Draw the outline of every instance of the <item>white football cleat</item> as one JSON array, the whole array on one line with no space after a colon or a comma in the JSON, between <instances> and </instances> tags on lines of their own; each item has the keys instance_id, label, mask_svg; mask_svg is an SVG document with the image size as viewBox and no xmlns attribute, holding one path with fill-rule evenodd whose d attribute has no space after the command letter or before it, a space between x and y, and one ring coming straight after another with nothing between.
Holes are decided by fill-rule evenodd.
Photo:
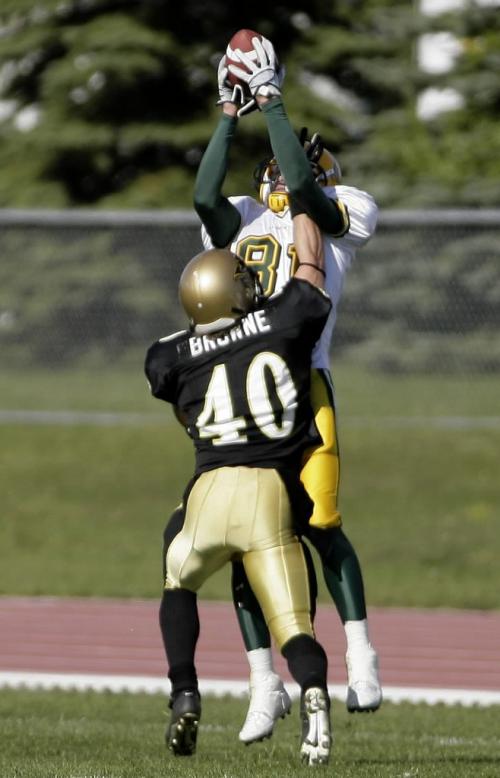
<instances>
[{"instance_id":1,"label":"white football cleat","mask_svg":"<svg viewBox=\"0 0 500 778\"><path fill-rule=\"evenodd\" d=\"M371 645L366 649L346 652L346 664L348 675L348 684L346 705L348 712L359 712L376 711L382 703L382 691L378 674L378 658L376 652Z\"/></svg>"},{"instance_id":2,"label":"white football cleat","mask_svg":"<svg viewBox=\"0 0 500 778\"><path fill-rule=\"evenodd\" d=\"M269 673L264 680L256 684L250 684L250 704L245 721L239 735L239 740L247 745L271 737L276 721L290 713L291 705L291 700L279 676L274 673Z\"/></svg>"},{"instance_id":3,"label":"white football cleat","mask_svg":"<svg viewBox=\"0 0 500 778\"><path fill-rule=\"evenodd\" d=\"M302 698L303 736L300 753L301 761L305 764L310 766L328 763L332 744L332 738L329 709L330 703L326 690L314 687L307 690Z\"/></svg>"}]
</instances>

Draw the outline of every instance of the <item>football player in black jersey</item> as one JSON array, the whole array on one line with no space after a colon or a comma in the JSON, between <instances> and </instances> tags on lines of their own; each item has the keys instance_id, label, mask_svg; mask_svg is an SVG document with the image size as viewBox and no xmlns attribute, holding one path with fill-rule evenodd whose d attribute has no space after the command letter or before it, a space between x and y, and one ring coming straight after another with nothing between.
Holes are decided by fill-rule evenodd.
<instances>
[{"instance_id":1,"label":"football player in black jersey","mask_svg":"<svg viewBox=\"0 0 500 778\"><path fill-rule=\"evenodd\" d=\"M180 278L180 298L190 322L190 329L156 341L147 352L145 371L154 396L173 404L193 441L196 454L195 474L184 494L185 517L182 527L172 540L167 550L165 588L160 611L162 632L169 669L172 714L165 738L173 753L187 755L194 753L201 708L194 657L199 628L195 594L207 577L232 559L241 559L275 641L287 661L290 673L300 686L305 716L300 758L307 764L327 763L331 746L326 654L315 639L310 614L309 581L302 546L295 533L296 512L310 513L311 504L299 477L304 450L318 442L310 398L310 355L330 312L330 299L321 289L324 276L320 229L299 209L293 220L299 269L280 294L267 300L261 296L257 276L235 255L225 248L204 251L189 262Z\"/></svg>"}]
</instances>

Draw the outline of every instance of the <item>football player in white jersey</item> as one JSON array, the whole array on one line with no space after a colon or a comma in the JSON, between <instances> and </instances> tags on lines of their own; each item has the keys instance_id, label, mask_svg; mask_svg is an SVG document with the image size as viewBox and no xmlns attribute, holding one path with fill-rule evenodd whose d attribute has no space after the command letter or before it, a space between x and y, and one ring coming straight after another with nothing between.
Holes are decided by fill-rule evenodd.
<instances>
[{"instance_id":1,"label":"football player in white jersey","mask_svg":"<svg viewBox=\"0 0 500 778\"><path fill-rule=\"evenodd\" d=\"M338 503L339 461L332 380L330 374L330 346L345 275L357 252L375 233L378 206L367 192L341 184L340 166L318 136L297 138L291 126L281 97L281 78L271 43L254 38L256 58L237 50L232 55L241 61L241 69L230 65L230 70L243 81L266 121L273 155L257 168L255 176L259 195L258 200L248 196L225 197L222 191L231 145L240 115L245 112L239 107L242 91L230 85L224 57L219 66L219 92L222 114L200 164L195 187L194 206L202 222L202 239L205 248L229 247L258 273L264 293L269 296L278 292L293 274L296 260L291 217L303 211L317 223L323 233L326 279L325 288L333 301L330 316L313 353L312 370L312 397L316 421L323 443L305 456L301 478L315 507L307 525L298 528L299 533L310 541L319 553L326 583L344 625L347 645L346 662L348 673L347 707L350 712L376 710L382 702L377 655L369 639L363 580L357 555L342 529ZM239 738L247 744L271 735L276 719L289 710L290 702L281 680L273 668L269 634L240 566L235 565L233 572L233 595L250 665L250 707ZM287 171L286 182L281 174L277 159Z\"/></svg>"},{"instance_id":2,"label":"football player in white jersey","mask_svg":"<svg viewBox=\"0 0 500 778\"><path fill-rule=\"evenodd\" d=\"M247 196L230 196L228 200L237 210L240 216L239 228L229 244L231 249L244 259L245 263L257 271L265 294L269 296L280 291L292 275L296 262L289 198L286 186L275 160L266 160L257 167L255 177L260 199ZM340 166L331 153L324 148L320 137L316 134L310 141L302 137L309 157L318 156L318 161L311 164L323 188L321 193L337 203L337 207L345 216L337 236L325 232L323 241L326 266L326 288L333 303L332 312L313 356L313 368L330 370L330 349L336 317L336 308L341 296L345 274L355 257L356 251L366 243L375 232L378 209L371 195L354 187L337 184L341 177ZM205 226L202 224L202 240L205 248L214 248L213 241Z\"/></svg>"}]
</instances>

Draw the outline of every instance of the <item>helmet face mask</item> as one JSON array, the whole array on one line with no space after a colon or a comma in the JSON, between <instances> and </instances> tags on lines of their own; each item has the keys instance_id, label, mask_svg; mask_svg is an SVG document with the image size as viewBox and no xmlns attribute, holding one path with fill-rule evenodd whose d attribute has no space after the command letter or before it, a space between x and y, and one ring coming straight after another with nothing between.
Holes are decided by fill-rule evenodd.
<instances>
[{"instance_id":1,"label":"helmet face mask","mask_svg":"<svg viewBox=\"0 0 500 778\"><path fill-rule=\"evenodd\" d=\"M320 186L334 186L340 182L342 176L340 165L332 153L324 148L322 140L318 133L314 134L311 139L307 139L307 128L302 128L299 141L303 147L310 162L315 179ZM259 163L253 173L254 185L258 192L261 202L274 212L282 212L289 204L288 191L285 186L283 190L275 191L281 175L280 169L275 158L269 158Z\"/></svg>"},{"instance_id":2,"label":"helmet face mask","mask_svg":"<svg viewBox=\"0 0 500 778\"><path fill-rule=\"evenodd\" d=\"M240 318L257 306L262 293L259 281L255 273L238 257L227 249L212 249L196 255L185 267L179 283L179 295L181 303L188 317L191 329L198 333L209 333L230 327Z\"/></svg>"},{"instance_id":3,"label":"helmet face mask","mask_svg":"<svg viewBox=\"0 0 500 778\"><path fill-rule=\"evenodd\" d=\"M287 189L282 178L280 169L275 158L263 160L255 169L253 175L254 181L254 185L259 193L259 197L262 203L266 205L272 211L278 213L283 211L289 206L289 198ZM278 191L277 188L281 182L282 186Z\"/></svg>"},{"instance_id":4,"label":"helmet face mask","mask_svg":"<svg viewBox=\"0 0 500 778\"><path fill-rule=\"evenodd\" d=\"M275 158L272 158L261 161L254 170L253 178L255 187L259 194L259 198L264 205L274 212L279 212L284 211L289 204L288 190L284 187L279 191L275 191L281 176L281 172Z\"/></svg>"}]
</instances>

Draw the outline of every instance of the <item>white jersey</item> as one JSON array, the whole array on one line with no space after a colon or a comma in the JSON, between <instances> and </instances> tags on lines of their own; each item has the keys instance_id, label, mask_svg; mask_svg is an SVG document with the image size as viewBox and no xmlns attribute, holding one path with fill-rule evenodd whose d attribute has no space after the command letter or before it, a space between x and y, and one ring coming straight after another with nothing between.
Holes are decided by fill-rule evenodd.
<instances>
[{"instance_id":1,"label":"white jersey","mask_svg":"<svg viewBox=\"0 0 500 778\"><path fill-rule=\"evenodd\" d=\"M297 269L297 259L293 239L293 227L289 209L279 213L274 213L252 197L246 196L229 197L230 202L237 208L241 216L241 226L229 248L244 260L247 265L257 271L265 294L270 296L280 291ZM325 194L333 199L339 199L347 206L351 227L343 237L337 238L324 234L325 288L332 300L332 309L320 339L316 345L312 357L312 367L329 369L330 364L329 355L333 331L336 319L336 310L342 291L344 276L355 256L356 250L367 242L375 232L378 209L371 195L353 187L339 185L325 188ZM202 239L205 249L214 248L211 239L202 226Z\"/></svg>"}]
</instances>

